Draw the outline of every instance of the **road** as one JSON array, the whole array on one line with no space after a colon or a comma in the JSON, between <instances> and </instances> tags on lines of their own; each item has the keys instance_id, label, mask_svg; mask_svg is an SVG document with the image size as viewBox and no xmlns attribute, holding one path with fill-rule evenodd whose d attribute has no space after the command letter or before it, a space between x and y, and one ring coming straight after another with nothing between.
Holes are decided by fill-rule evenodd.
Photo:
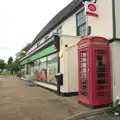
<instances>
[{"instance_id":1,"label":"road","mask_svg":"<svg viewBox=\"0 0 120 120\"><path fill-rule=\"evenodd\" d=\"M25 85L23 81L14 76L9 76L5 77L0 77L0 120L63 120L68 117L73 115L79 112L87 111L91 110L87 108L77 103L77 97L65 97L57 96L57 95L42 88L37 86L30 87Z\"/></svg>"}]
</instances>

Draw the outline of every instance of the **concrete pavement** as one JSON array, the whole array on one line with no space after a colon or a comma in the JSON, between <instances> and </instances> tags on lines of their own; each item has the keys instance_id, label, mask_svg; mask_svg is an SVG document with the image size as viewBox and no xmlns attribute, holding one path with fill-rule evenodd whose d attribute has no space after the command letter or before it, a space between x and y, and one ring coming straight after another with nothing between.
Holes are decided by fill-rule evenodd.
<instances>
[{"instance_id":1,"label":"concrete pavement","mask_svg":"<svg viewBox=\"0 0 120 120\"><path fill-rule=\"evenodd\" d=\"M120 120L120 117L116 116L109 116L105 114L97 116L96 116L84 119L79 119L82 120Z\"/></svg>"},{"instance_id":2,"label":"concrete pavement","mask_svg":"<svg viewBox=\"0 0 120 120\"><path fill-rule=\"evenodd\" d=\"M32 87L26 86L23 81L14 76L5 76L7 77L2 77L0 80L0 120L63 120L68 117L78 113L81 112L87 111L91 111L91 109L85 107L77 103L77 97L65 97L57 96L57 95L42 88L36 86Z\"/></svg>"}]
</instances>

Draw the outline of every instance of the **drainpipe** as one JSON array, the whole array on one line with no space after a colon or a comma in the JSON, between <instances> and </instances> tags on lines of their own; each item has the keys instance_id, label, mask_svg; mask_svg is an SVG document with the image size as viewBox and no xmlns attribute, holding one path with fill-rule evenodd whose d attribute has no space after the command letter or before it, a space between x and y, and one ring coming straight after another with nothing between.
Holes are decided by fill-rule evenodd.
<instances>
[{"instance_id":1,"label":"drainpipe","mask_svg":"<svg viewBox=\"0 0 120 120\"><path fill-rule=\"evenodd\" d=\"M115 40L116 36L116 21L115 8L115 0L112 0L112 15L113 27L113 40Z\"/></svg>"},{"instance_id":2,"label":"drainpipe","mask_svg":"<svg viewBox=\"0 0 120 120\"><path fill-rule=\"evenodd\" d=\"M115 41L116 37L116 21L115 8L115 0L112 0L112 15L113 29L113 40L111 41ZM113 83L111 84L114 84L110 87L112 87L112 98L113 100L115 96L113 95L115 95L114 91L115 87L115 72L116 74L115 66L113 64L115 63L112 63L113 71ZM114 46L113 51L113 55L114 61L116 61L115 52L115 43L112 45Z\"/></svg>"}]
</instances>

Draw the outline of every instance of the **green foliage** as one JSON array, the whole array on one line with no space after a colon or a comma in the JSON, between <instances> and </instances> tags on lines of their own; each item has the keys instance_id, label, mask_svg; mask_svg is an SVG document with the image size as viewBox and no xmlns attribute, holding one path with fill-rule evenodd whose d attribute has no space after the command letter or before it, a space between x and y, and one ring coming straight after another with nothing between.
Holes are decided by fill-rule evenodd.
<instances>
[{"instance_id":1,"label":"green foliage","mask_svg":"<svg viewBox=\"0 0 120 120\"><path fill-rule=\"evenodd\" d=\"M25 51L29 48L30 44L29 42L26 46L21 49L21 51L24 51L25 49Z\"/></svg>"},{"instance_id":2,"label":"green foliage","mask_svg":"<svg viewBox=\"0 0 120 120\"><path fill-rule=\"evenodd\" d=\"M120 117L120 99L119 98L115 101L113 101L111 102L109 108L105 111L110 115L117 115L118 116L119 115Z\"/></svg>"},{"instance_id":3,"label":"green foliage","mask_svg":"<svg viewBox=\"0 0 120 120\"><path fill-rule=\"evenodd\" d=\"M8 65L7 63L6 67L10 72L11 70L11 74L13 74L13 72L16 73L19 71L19 62L17 58L14 62L12 57L9 57L8 61Z\"/></svg>"},{"instance_id":4,"label":"green foliage","mask_svg":"<svg viewBox=\"0 0 120 120\"><path fill-rule=\"evenodd\" d=\"M19 60L20 59L26 55L27 54L22 52L25 51L27 51L28 47L29 49L30 43L27 44L27 45L20 50L21 51L17 53L16 56Z\"/></svg>"},{"instance_id":5,"label":"green foliage","mask_svg":"<svg viewBox=\"0 0 120 120\"><path fill-rule=\"evenodd\" d=\"M13 71L16 73L19 71L19 62L17 58L13 63L12 66Z\"/></svg>"},{"instance_id":6,"label":"green foliage","mask_svg":"<svg viewBox=\"0 0 120 120\"><path fill-rule=\"evenodd\" d=\"M5 70L5 64L4 60L0 59L0 74L3 70L4 68Z\"/></svg>"},{"instance_id":7,"label":"green foliage","mask_svg":"<svg viewBox=\"0 0 120 120\"><path fill-rule=\"evenodd\" d=\"M0 73L0 75L5 76L10 75L10 73L11 72L8 71Z\"/></svg>"},{"instance_id":8,"label":"green foliage","mask_svg":"<svg viewBox=\"0 0 120 120\"><path fill-rule=\"evenodd\" d=\"M11 58L10 56L7 63L10 64L12 64L13 60L12 56Z\"/></svg>"},{"instance_id":9,"label":"green foliage","mask_svg":"<svg viewBox=\"0 0 120 120\"><path fill-rule=\"evenodd\" d=\"M12 70L12 68L13 58L11 57L8 58L7 66L6 66L8 70Z\"/></svg>"}]
</instances>

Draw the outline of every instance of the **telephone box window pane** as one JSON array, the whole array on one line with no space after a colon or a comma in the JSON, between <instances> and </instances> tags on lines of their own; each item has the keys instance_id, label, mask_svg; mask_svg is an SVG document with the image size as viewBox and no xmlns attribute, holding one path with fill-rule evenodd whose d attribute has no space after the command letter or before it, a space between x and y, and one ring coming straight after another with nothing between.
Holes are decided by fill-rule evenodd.
<instances>
[{"instance_id":1,"label":"telephone box window pane","mask_svg":"<svg viewBox=\"0 0 120 120\"><path fill-rule=\"evenodd\" d=\"M86 73L87 69L86 71L86 68L81 68L81 72Z\"/></svg>"},{"instance_id":2,"label":"telephone box window pane","mask_svg":"<svg viewBox=\"0 0 120 120\"><path fill-rule=\"evenodd\" d=\"M97 92L97 97L100 98L107 96L108 92L106 91L99 91L101 92Z\"/></svg>"},{"instance_id":3,"label":"telephone box window pane","mask_svg":"<svg viewBox=\"0 0 120 120\"><path fill-rule=\"evenodd\" d=\"M105 56L103 56L97 55L97 60L100 61L105 61Z\"/></svg>"},{"instance_id":4,"label":"telephone box window pane","mask_svg":"<svg viewBox=\"0 0 120 120\"><path fill-rule=\"evenodd\" d=\"M81 63L81 67L86 67L87 65L87 63Z\"/></svg>"},{"instance_id":5,"label":"telephone box window pane","mask_svg":"<svg viewBox=\"0 0 120 120\"><path fill-rule=\"evenodd\" d=\"M98 73L98 78L106 78L106 74L104 73Z\"/></svg>"},{"instance_id":6,"label":"telephone box window pane","mask_svg":"<svg viewBox=\"0 0 120 120\"><path fill-rule=\"evenodd\" d=\"M81 57L80 61L82 62L86 62L87 60L87 58L85 57Z\"/></svg>"},{"instance_id":7,"label":"telephone box window pane","mask_svg":"<svg viewBox=\"0 0 120 120\"><path fill-rule=\"evenodd\" d=\"M105 66L105 63L101 61L99 62L97 62L97 66Z\"/></svg>"},{"instance_id":8,"label":"telephone box window pane","mask_svg":"<svg viewBox=\"0 0 120 120\"><path fill-rule=\"evenodd\" d=\"M97 77L98 75L98 78L106 78L108 76L104 73L98 73Z\"/></svg>"},{"instance_id":9,"label":"telephone box window pane","mask_svg":"<svg viewBox=\"0 0 120 120\"><path fill-rule=\"evenodd\" d=\"M86 62L87 58L83 58L83 62Z\"/></svg>"},{"instance_id":10,"label":"telephone box window pane","mask_svg":"<svg viewBox=\"0 0 120 120\"><path fill-rule=\"evenodd\" d=\"M86 57L87 54L86 51L82 51L81 53L81 57Z\"/></svg>"},{"instance_id":11,"label":"telephone box window pane","mask_svg":"<svg viewBox=\"0 0 120 120\"><path fill-rule=\"evenodd\" d=\"M85 96L89 96L88 95L87 91L81 91L81 95Z\"/></svg>"},{"instance_id":12,"label":"telephone box window pane","mask_svg":"<svg viewBox=\"0 0 120 120\"><path fill-rule=\"evenodd\" d=\"M85 85L82 85L81 88L81 90L87 90L89 88Z\"/></svg>"},{"instance_id":13,"label":"telephone box window pane","mask_svg":"<svg viewBox=\"0 0 120 120\"><path fill-rule=\"evenodd\" d=\"M86 51L83 52L83 57L86 57L87 53L86 55Z\"/></svg>"},{"instance_id":14,"label":"telephone box window pane","mask_svg":"<svg viewBox=\"0 0 120 120\"><path fill-rule=\"evenodd\" d=\"M86 79L87 78L87 74L81 74L81 79Z\"/></svg>"},{"instance_id":15,"label":"telephone box window pane","mask_svg":"<svg viewBox=\"0 0 120 120\"><path fill-rule=\"evenodd\" d=\"M97 68L97 72L105 72L105 67L101 67L103 68Z\"/></svg>"},{"instance_id":16,"label":"telephone box window pane","mask_svg":"<svg viewBox=\"0 0 120 120\"><path fill-rule=\"evenodd\" d=\"M87 80L81 80L81 84L87 84Z\"/></svg>"},{"instance_id":17,"label":"telephone box window pane","mask_svg":"<svg viewBox=\"0 0 120 120\"><path fill-rule=\"evenodd\" d=\"M107 84L106 80L104 79L100 79L102 80L98 80L98 84Z\"/></svg>"},{"instance_id":18,"label":"telephone box window pane","mask_svg":"<svg viewBox=\"0 0 120 120\"><path fill-rule=\"evenodd\" d=\"M98 54L97 59L97 66L105 66L106 65L105 56L99 56Z\"/></svg>"},{"instance_id":19,"label":"telephone box window pane","mask_svg":"<svg viewBox=\"0 0 120 120\"><path fill-rule=\"evenodd\" d=\"M81 57L80 60L82 62L86 62L87 60L87 58L85 57Z\"/></svg>"},{"instance_id":20,"label":"telephone box window pane","mask_svg":"<svg viewBox=\"0 0 120 120\"><path fill-rule=\"evenodd\" d=\"M107 90L107 86L97 86L96 90L97 88L97 91L103 91Z\"/></svg>"}]
</instances>

